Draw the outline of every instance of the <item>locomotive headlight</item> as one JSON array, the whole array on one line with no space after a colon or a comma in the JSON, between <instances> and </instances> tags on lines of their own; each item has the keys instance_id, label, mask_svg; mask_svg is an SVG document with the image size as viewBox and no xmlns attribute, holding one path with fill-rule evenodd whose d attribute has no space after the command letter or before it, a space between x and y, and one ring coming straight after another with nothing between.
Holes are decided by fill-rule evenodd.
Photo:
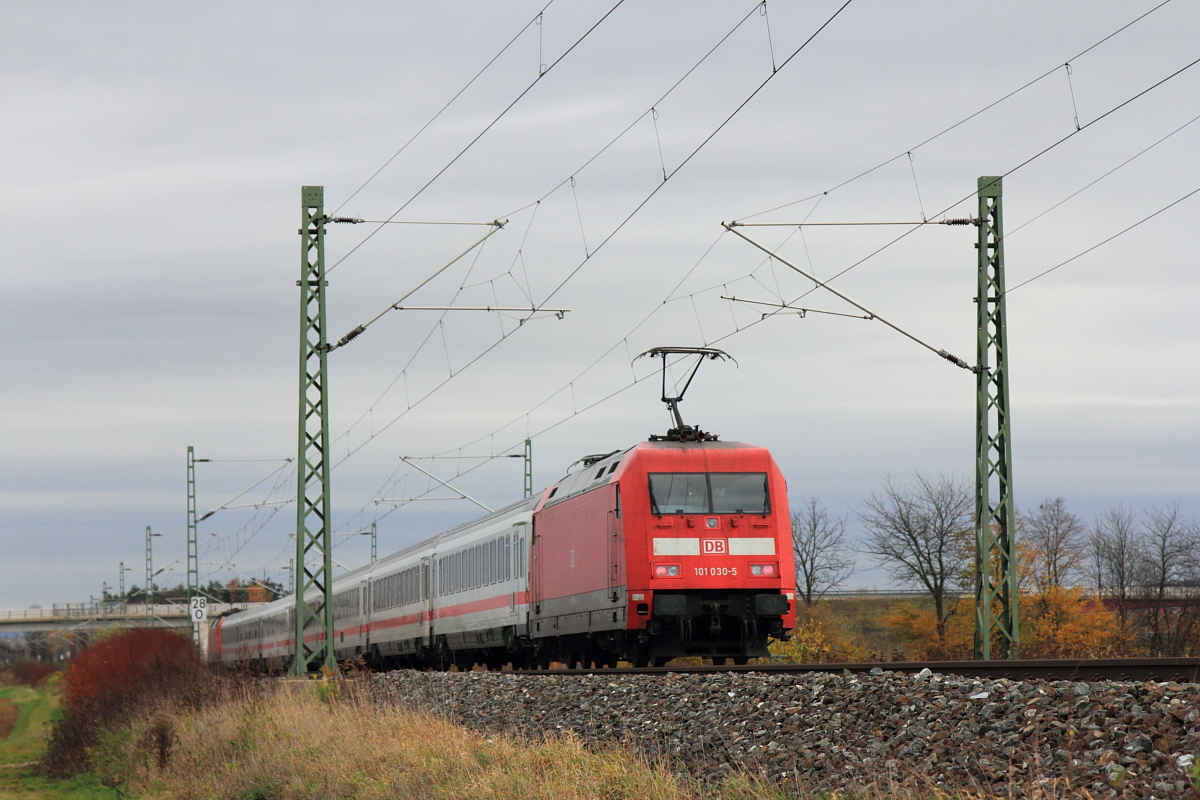
<instances>
[{"instance_id":1,"label":"locomotive headlight","mask_svg":"<svg viewBox=\"0 0 1200 800\"><path fill-rule=\"evenodd\" d=\"M681 569L679 565L656 565L654 568L655 577L678 577L681 573Z\"/></svg>"},{"instance_id":2,"label":"locomotive headlight","mask_svg":"<svg viewBox=\"0 0 1200 800\"><path fill-rule=\"evenodd\" d=\"M773 564L760 564L756 565L751 565L751 574L755 576L773 577L778 575L777 565Z\"/></svg>"}]
</instances>

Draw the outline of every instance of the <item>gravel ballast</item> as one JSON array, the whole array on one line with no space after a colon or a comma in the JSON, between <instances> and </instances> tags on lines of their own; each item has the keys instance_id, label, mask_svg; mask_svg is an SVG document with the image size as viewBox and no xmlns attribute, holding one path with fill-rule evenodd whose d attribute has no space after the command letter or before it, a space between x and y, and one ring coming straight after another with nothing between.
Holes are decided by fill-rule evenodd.
<instances>
[{"instance_id":1,"label":"gravel ballast","mask_svg":"<svg viewBox=\"0 0 1200 800\"><path fill-rule=\"evenodd\" d=\"M479 672L449 673L399 671L372 676L377 700L433 712L476 731L535 737L554 732L571 733L591 747L626 746L665 761L704 781L718 780L735 770L745 770L785 785L816 792L915 776L945 789L982 789L998 795L1068 794L1084 788L1095 797L1180 797L1193 795L1188 780L1193 755L1200 750L1200 684L981 680L931 674L907 675L880 670L878 674L718 674L537 676Z\"/></svg>"}]
</instances>

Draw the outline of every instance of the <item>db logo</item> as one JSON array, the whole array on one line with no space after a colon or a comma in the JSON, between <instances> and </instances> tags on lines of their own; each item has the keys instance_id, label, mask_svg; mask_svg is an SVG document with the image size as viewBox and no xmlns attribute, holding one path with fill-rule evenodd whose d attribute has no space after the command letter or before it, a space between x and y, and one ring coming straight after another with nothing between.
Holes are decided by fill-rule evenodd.
<instances>
[{"instance_id":1,"label":"db logo","mask_svg":"<svg viewBox=\"0 0 1200 800\"><path fill-rule=\"evenodd\" d=\"M702 550L702 554L707 555L722 555L727 554L727 541L724 539L701 539Z\"/></svg>"}]
</instances>

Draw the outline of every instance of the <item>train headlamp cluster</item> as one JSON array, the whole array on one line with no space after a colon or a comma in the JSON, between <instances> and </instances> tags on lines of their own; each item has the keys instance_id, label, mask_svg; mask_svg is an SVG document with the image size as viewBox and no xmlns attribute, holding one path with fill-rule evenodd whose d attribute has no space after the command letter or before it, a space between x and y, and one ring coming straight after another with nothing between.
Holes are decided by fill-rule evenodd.
<instances>
[{"instance_id":1,"label":"train headlamp cluster","mask_svg":"<svg viewBox=\"0 0 1200 800\"><path fill-rule=\"evenodd\" d=\"M655 577L677 577L681 575L681 567L678 565L656 565L654 568L654 573Z\"/></svg>"},{"instance_id":2,"label":"train headlamp cluster","mask_svg":"<svg viewBox=\"0 0 1200 800\"><path fill-rule=\"evenodd\" d=\"M755 576L774 577L778 575L778 568L776 564L755 564L750 567L751 574Z\"/></svg>"}]
</instances>

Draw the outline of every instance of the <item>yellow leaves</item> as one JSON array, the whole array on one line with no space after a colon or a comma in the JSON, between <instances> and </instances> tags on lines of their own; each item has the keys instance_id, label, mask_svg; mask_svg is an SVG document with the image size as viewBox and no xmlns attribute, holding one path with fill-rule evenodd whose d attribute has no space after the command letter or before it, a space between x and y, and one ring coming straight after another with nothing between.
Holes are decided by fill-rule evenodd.
<instances>
[{"instance_id":1,"label":"yellow leaves","mask_svg":"<svg viewBox=\"0 0 1200 800\"><path fill-rule=\"evenodd\" d=\"M939 634L937 617L932 608L923 608L912 602L900 602L880 619L881 624L899 638L909 647L913 659L920 660L957 660L971 657L973 638L973 601L967 597L959 600L946 622L944 635Z\"/></svg>"},{"instance_id":2,"label":"yellow leaves","mask_svg":"<svg viewBox=\"0 0 1200 800\"><path fill-rule=\"evenodd\" d=\"M789 641L773 643L770 648L773 655L789 657L797 663L836 663L856 660L861 657L861 649L847 640L829 617L828 609L823 605L816 605L806 610L798 621Z\"/></svg>"},{"instance_id":3,"label":"yellow leaves","mask_svg":"<svg viewBox=\"0 0 1200 800\"><path fill-rule=\"evenodd\" d=\"M1021 594L1018 609L1021 638L1021 655L1025 658L1086 658L1113 657L1126 654L1127 644L1115 615L1094 598L1085 596L1082 589L1051 587L1047 592ZM934 611L912 602L900 602L879 621L907 645L913 658L920 660L951 660L971 658L973 653L974 621L974 598L960 598L947 622L945 636L940 636Z\"/></svg>"},{"instance_id":4,"label":"yellow leaves","mask_svg":"<svg viewBox=\"0 0 1200 800\"><path fill-rule=\"evenodd\" d=\"M1094 658L1124 655L1127 644L1115 615L1096 599L1085 596L1081 588L1050 587L1046 592L1021 596L1019 612L1021 616L1022 656L1029 658Z\"/></svg>"}]
</instances>

